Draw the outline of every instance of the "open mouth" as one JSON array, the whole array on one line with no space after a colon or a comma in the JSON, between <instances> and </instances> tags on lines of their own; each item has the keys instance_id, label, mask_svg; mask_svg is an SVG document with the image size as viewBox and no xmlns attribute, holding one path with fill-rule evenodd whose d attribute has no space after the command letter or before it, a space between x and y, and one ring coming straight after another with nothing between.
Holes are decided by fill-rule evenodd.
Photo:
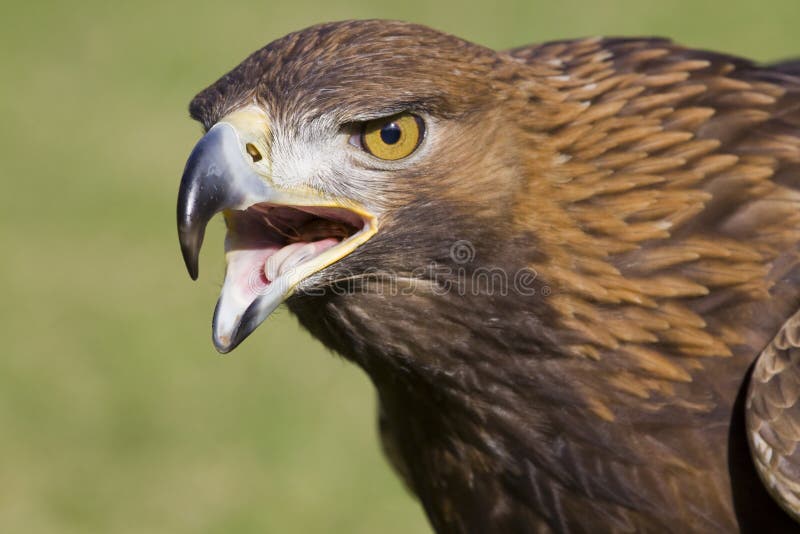
<instances>
[{"instance_id":1,"label":"open mouth","mask_svg":"<svg viewBox=\"0 0 800 534\"><path fill-rule=\"evenodd\" d=\"M214 317L213 336L218 349L224 352L229 351L272 312L305 278L344 257L374 233L374 220L365 214L341 207L291 206L258 203L244 210L228 210L224 212L228 230L225 244L227 265L225 280Z\"/></svg>"},{"instance_id":2,"label":"open mouth","mask_svg":"<svg viewBox=\"0 0 800 534\"><path fill-rule=\"evenodd\" d=\"M177 212L178 234L183 258L192 280L197 278L199 257L207 224L218 212L224 214L228 229L225 246L227 265L224 284L214 313L212 338L218 351L226 353L232 350L251 333L308 277L349 254L377 233L377 217L350 199L337 197L301 184L275 184L262 140L270 129L265 113L260 109L248 107L230 114L209 129L192 150L183 173L178 194ZM251 143L261 144L262 151L257 150Z\"/></svg>"}]
</instances>

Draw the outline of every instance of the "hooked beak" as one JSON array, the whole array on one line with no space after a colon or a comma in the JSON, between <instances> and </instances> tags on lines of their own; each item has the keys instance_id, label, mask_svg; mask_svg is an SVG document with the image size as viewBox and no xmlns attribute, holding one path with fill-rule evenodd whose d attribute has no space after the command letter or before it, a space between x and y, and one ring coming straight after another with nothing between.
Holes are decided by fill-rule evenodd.
<instances>
[{"instance_id":1,"label":"hooked beak","mask_svg":"<svg viewBox=\"0 0 800 534\"><path fill-rule=\"evenodd\" d=\"M377 233L376 217L347 199L331 198L307 187L278 187L272 182L267 148L269 129L265 114L260 109L251 107L232 113L213 126L191 152L182 177L178 196L177 217L179 239L184 262L192 279L197 280L199 256L207 224L218 213L223 212L228 230L225 243L227 265L225 279L212 324L212 339L218 351L225 353L236 347L290 295L299 283L314 273L346 256Z\"/></svg>"}]
</instances>

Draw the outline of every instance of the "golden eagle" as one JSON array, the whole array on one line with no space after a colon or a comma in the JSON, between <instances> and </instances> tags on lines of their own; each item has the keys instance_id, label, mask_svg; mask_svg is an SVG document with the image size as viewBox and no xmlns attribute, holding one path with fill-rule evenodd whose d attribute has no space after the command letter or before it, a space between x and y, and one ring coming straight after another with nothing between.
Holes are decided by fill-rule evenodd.
<instances>
[{"instance_id":1,"label":"golden eagle","mask_svg":"<svg viewBox=\"0 0 800 534\"><path fill-rule=\"evenodd\" d=\"M711 532L800 530L800 409L800 62L764 66L728 55L690 49L656 38L597 38L546 43L498 52L416 24L374 20L324 24L288 35L257 51L191 101L190 112L207 130L189 157L178 194L178 228L184 259L194 279L206 223L221 211L227 224L225 281L213 318L213 341L220 352L231 351L283 301L315 337L365 370L378 390L380 431L387 453L439 532Z\"/></svg>"}]
</instances>

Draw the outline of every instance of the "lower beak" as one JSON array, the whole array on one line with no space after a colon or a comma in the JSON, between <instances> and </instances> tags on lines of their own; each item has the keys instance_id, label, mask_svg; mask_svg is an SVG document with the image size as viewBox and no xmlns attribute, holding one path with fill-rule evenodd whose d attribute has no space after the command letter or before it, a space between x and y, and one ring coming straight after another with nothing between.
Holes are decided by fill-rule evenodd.
<instances>
[{"instance_id":1,"label":"lower beak","mask_svg":"<svg viewBox=\"0 0 800 534\"><path fill-rule=\"evenodd\" d=\"M247 132L242 133L236 123L223 120L209 130L191 152L183 174L178 195L177 216L179 240L184 261L192 279L197 279L199 254L208 222L219 212L224 212L228 230L226 241L226 277L213 319L212 337L217 350L224 353L233 349L242 341L284 301L305 278L344 257L375 234L378 226L375 217L349 201L329 198L303 187L295 190L275 187L259 168L269 169L268 161L255 164L246 144ZM306 238L302 229L310 226L321 227L320 221L348 228L350 232L335 236L316 235Z\"/></svg>"}]
</instances>

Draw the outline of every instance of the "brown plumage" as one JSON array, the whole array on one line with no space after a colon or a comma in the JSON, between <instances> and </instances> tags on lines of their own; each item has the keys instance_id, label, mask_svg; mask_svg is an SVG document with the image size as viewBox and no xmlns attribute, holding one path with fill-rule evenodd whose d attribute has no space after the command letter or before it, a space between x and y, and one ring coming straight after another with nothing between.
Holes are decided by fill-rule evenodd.
<instances>
[{"instance_id":1,"label":"brown plumage","mask_svg":"<svg viewBox=\"0 0 800 534\"><path fill-rule=\"evenodd\" d=\"M317 26L272 42L195 98L190 111L208 129L232 112L253 104L264 110L271 179L277 189L299 184L360 206L378 218L376 234L345 256L305 277L288 295L287 305L316 338L365 369L379 392L381 434L391 460L421 502L438 532L675 532L785 531L799 528L774 502L799 517L800 462L794 449L800 440L798 322L794 315L800 302L800 74L797 62L764 67L740 58L684 48L663 39L582 39L496 52L423 27L388 21L358 21ZM345 142L366 121L403 112L416 114L427 127L415 153L397 162L381 162ZM498 291L480 272L505 273L508 291ZM750 366L758 359L749 398L745 399ZM518 273L530 274L525 292L515 282ZM313 152L326 139L345 140ZM466 245L466 259L452 252ZM755 468L747 441L754 442Z\"/></svg>"}]
</instances>

